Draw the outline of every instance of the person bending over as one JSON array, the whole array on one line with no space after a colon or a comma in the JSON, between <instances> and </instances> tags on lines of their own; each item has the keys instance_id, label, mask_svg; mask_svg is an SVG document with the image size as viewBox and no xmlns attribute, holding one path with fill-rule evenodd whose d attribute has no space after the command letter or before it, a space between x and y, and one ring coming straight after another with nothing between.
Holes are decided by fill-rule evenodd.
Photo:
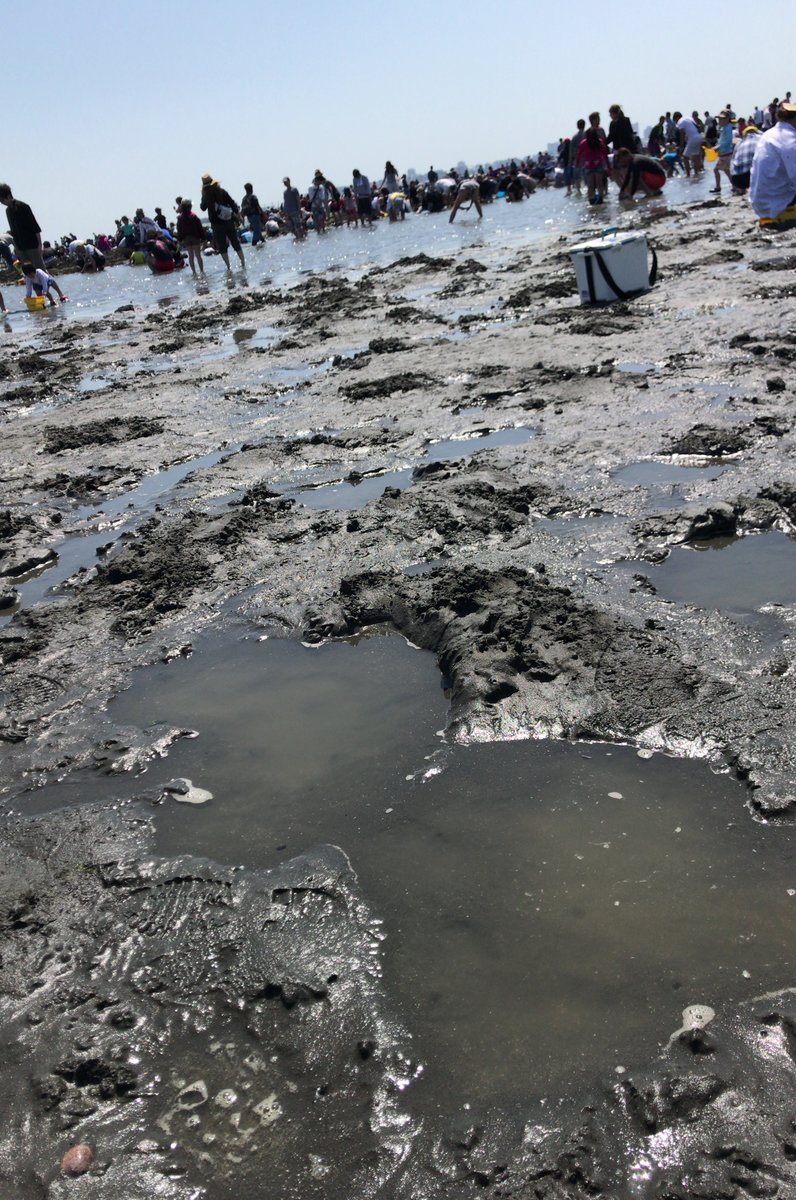
<instances>
[{"instance_id":1,"label":"person bending over","mask_svg":"<svg viewBox=\"0 0 796 1200\"><path fill-rule=\"evenodd\" d=\"M480 220L483 216L480 193L480 185L477 180L469 177L461 180L456 195L449 218L449 223L452 223L458 210L464 203L469 201L468 210L475 204Z\"/></svg>"},{"instance_id":2,"label":"person bending over","mask_svg":"<svg viewBox=\"0 0 796 1200\"><path fill-rule=\"evenodd\" d=\"M31 261L26 261L21 264L22 273L25 279L25 292L26 298L32 297L34 293L38 296L46 295L51 307L56 305L51 293L54 288L62 303L67 299L56 280L44 270L35 267Z\"/></svg>"},{"instance_id":3,"label":"person bending over","mask_svg":"<svg viewBox=\"0 0 796 1200\"><path fill-rule=\"evenodd\" d=\"M636 154L625 148L621 148L614 153L614 169L616 180L620 188L619 199L631 199L638 190L647 196L659 194L666 181L666 172L660 161L648 155Z\"/></svg>"}]
</instances>

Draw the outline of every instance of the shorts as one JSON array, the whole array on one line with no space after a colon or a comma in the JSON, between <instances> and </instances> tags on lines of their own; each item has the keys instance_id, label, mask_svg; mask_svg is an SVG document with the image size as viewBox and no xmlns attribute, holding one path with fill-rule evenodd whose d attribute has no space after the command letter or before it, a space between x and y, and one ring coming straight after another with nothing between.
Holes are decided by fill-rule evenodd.
<instances>
[{"instance_id":1,"label":"shorts","mask_svg":"<svg viewBox=\"0 0 796 1200\"><path fill-rule=\"evenodd\" d=\"M235 252L240 252L240 243L234 221L211 223L211 227L217 252L220 254L224 254L230 245Z\"/></svg>"},{"instance_id":2,"label":"shorts","mask_svg":"<svg viewBox=\"0 0 796 1200\"><path fill-rule=\"evenodd\" d=\"M371 196L357 196L357 207L359 216L371 218L372 214L371 201Z\"/></svg>"},{"instance_id":3,"label":"shorts","mask_svg":"<svg viewBox=\"0 0 796 1200\"><path fill-rule=\"evenodd\" d=\"M684 156L690 158L701 156L703 152L703 143L701 137L698 139L693 139L688 142L687 143L683 152Z\"/></svg>"}]
</instances>

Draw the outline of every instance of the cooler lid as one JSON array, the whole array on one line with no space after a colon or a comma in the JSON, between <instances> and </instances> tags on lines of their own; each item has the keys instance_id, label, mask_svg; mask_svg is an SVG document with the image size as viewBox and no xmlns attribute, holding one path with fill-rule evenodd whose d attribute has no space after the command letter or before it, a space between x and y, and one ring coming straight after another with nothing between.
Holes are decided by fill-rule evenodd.
<instances>
[{"instance_id":1,"label":"cooler lid","mask_svg":"<svg viewBox=\"0 0 796 1200\"><path fill-rule=\"evenodd\" d=\"M569 255L597 250L607 250L616 249L625 244L642 241L646 242L646 232L612 232L601 237L592 239L569 247Z\"/></svg>"}]
</instances>

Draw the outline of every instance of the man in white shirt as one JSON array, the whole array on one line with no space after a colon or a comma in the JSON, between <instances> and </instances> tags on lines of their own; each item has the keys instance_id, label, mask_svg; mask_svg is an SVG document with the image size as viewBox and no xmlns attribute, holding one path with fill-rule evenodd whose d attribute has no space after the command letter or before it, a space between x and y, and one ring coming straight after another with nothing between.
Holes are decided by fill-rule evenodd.
<instances>
[{"instance_id":1,"label":"man in white shirt","mask_svg":"<svg viewBox=\"0 0 796 1200\"><path fill-rule=\"evenodd\" d=\"M703 166L703 143L702 136L694 120L677 111L672 116L678 131L680 151L686 170L686 175L690 175L692 167L695 174L701 173Z\"/></svg>"},{"instance_id":2,"label":"man in white shirt","mask_svg":"<svg viewBox=\"0 0 796 1200\"><path fill-rule=\"evenodd\" d=\"M774 224L779 228L789 228L796 224L796 104L782 100L778 107L776 124L758 138L751 170L750 200L755 211L765 225Z\"/></svg>"},{"instance_id":3,"label":"man in white shirt","mask_svg":"<svg viewBox=\"0 0 796 1200\"><path fill-rule=\"evenodd\" d=\"M352 191L357 202L358 214L363 226L365 221L372 225L372 195L370 182L367 176L363 175L357 168L352 171Z\"/></svg>"}]
</instances>

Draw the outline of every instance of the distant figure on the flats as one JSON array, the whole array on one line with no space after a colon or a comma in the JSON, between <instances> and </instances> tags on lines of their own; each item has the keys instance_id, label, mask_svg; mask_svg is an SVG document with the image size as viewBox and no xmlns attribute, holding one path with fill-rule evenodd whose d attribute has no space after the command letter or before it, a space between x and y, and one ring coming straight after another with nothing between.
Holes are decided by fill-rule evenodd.
<instances>
[{"instance_id":1,"label":"distant figure on the flats","mask_svg":"<svg viewBox=\"0 0 796 1200\"><path fill-rule=\"evenodd\" d=\"M197 275L196 264L199 268L199 273L204 274L204 268L202 254L202 249L206 239L205 230L200 218L192 209L192 203L190 199L182 199L180 205L180 210L177 222L177 236L181 246L187 251L189 264L193 274Z\"/></svg>"},{"instance_id":2,"label":"distant figure on the flats","mask_svg":"<svg viewBox=\"0 0 796 1200\"><path fill-rule=\"evenodd\" d=\"M384 176L381 183L381 187L387 189L388 194L402 190L399 176L397 170L392 163L388 160L385 165L385 169Z\"/></svg>"},{"instance_id":3,"label":"distant figure on the flats","mask_svg":"<svg viewBox=\"0 0 796 1200\"><path fill-rule=\"evenodd\" d=\"M303 240L306 234L299 190L292 185L289 177L284 177L283 182L285 189L283 196L283 208L286 224L298 242Z\"/></svg>"},{"instance_id":4,"label":"distant figure on the flats","mask_svg":"<svg viewBox=\"0 0 796 1200\"><path fill-rule=\"evenodd\" d=\"M474 204L477 210L479 221L483 216L479 181L473 178L467 177L462 179L459 184L448 222L452 223L458 210L464 204L468 202L468 211Z\"/></svg>"},{"instance_id":5,"label":"distant figure on the flats","mask_svg":"<svg viewBox=\"0 0 796 1200\"><path fill-rule=\"evenodd\" d=\"M105 257L92 242L76 241L74 251L77 265L82 273L94 273L104 270L106 263Z\"/></svg>"},{"instance_id":6,"label":"distant figure on the flats","mask_svg":"<svg viewBox=\"0 0 796 1200\"><path fill-rule=\"evenodd\" d=\"M703 139L695 122L692 117L684 117L681 112L675 110L673 117L678 133L680 155L684 165L687 177L691 175L692 167L695 175L701 174L703 167Z\"/></svg>"},{"instance_id":7,"label":"distant figure on the flats","mask_svg":"<svg viewBox=\"0 0 796 1200\"><path fill-rule=\"evenodd\" d=\"M587 186L588 203L595 205L603 203L606 175L608 168L608 155L605 141L600 132L599 126L593 123L586 131L585 135L578 148L576 164L583 172Z\"/></svg>"},{"instance_id":8,"label":"distant figure on the flats","mask_svg":"<svg viewBox=\"0 0 796 1200\"><path fill-rule=\"evenodd\" d=\"M245 194L241 202L240 208L241 216L248 220L249 226L252 233L252 246L264 241L262 230L262 222L263 212L258 199L253 190L253 185L245 182L244 187Z\"/></svg>"},{"instance_id":9,"label":"distant figure on the flats","mask_svg":"<svg viewBox=\"0 0 796 1200\"><path fill-rule=\"evenodd\" d=\"M42 250L41 230L29 205L14 198L11 187L6 183L0 183L0 202L5 206L8 223L18 261L31 261L36 268L44 270L45 266Z\"/></svg>"},{"instance_id":10,"label":"distant figure on the flats","mask_svg":"<svg viewBox=\"0 0 796 1200\"><path fill-rule=\"evenodd\" d=\"M203 174L202 179L202 190L200 204L201 211L207 211L217 252L222 258L228 271L230 270L228 246L232 247L238 255L241 267L245 269L245 262L237 232L235 219L238 212L238 206L221 184L209 174Z\"/></svg>"},{"instance_id":11,"label":"distant figure on the flats","mask_svg":"<svg viewBox=\"0 0 796 1200\"><path fill-rule=\"evenodd\" d=\"M373 220L371 204L372 198L370 180L357 169L353 169L352 176L352 190L357 202L358 214L363 226L366 222L371 225Z\"/></svg>"},{"instance_id":12,"label":"distant figure on the flats","mask_svg":"<svg viewBox=\"0 0 796 1200\"><path fill-rule=\"evenodd\" d=\"M62 303L68 299L61 289L55 278L42 269L36 268L32 262L26 261L20 264L25 281L25 294L27 299L34 295L46 297L51 306L55 307L55 301L52 296L51 292L54 288Z\"/></svg>"},{"instance_id":13,"label":"distant figure on the flats","mask_svg":"<svg viewBox=\"0 0 796 1200\"><path fill-rule=\"evenodd\" d=\"M664 186L667 178L666 171L659 161L651 156L642 154L634 154L628 149L623 147L615 152L613 160L614 172L614 180L619 185L619 199L631 199L638 190L646 196L657 195Z\"/></svg>"}]
</instances>

